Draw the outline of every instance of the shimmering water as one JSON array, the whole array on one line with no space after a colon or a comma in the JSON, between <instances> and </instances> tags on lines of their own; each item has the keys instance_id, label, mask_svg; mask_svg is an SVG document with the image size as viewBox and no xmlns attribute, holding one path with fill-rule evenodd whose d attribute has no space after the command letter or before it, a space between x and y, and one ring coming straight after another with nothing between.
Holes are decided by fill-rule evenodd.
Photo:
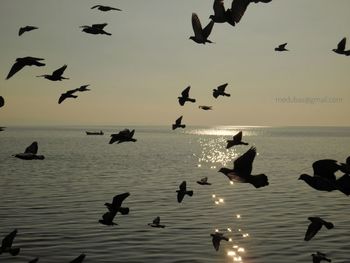
<instances>
[{"instance_id":1,"label":"shimmering water","mask_svg":"<svg viewBox=\"0 0 350 263\"><path fill-rule=\"evenodd\" d=\"M6 254L0 255L0 262L26 262L35 257L40 257L40 262L68 262L81 253L87 254L85 262L233 262L259 263L312 262L310 254L319 251L329 254L334 262L350 262L350 199L338 191L329 193L315 191L297 179L301 173L312 173L312 161L328 158L344 161L350 153L350 128L289 128L243 127L190 128L183 131L170 131L168 127L135 127L137 142L108 145L109 135L125 127L97 127L105 132L105 136L85 136L85 130L94 130L90 127L56 128L10 128L0 133L0 238L16 228L19 232L14 244L22 248L20 255L12 258ZM271 185L260 189L244 184L230 184L227 178L217 171L224 165L231 167L233 159L247 150L247 145L225 150L225 140L243 128L244 140L257 147L258 153L254 163L253 173L266 173ZM115 195L127 191L131 193L124 205L130 207L130 215L116 217L117 226L111 227L100 225L97 221L106 210L103 204ZM334 223L336 228L330 230L322 229L314 239L308 242L303 241L309 216L320 216ZM39 153L47 157L42 161L25 161L14 158L12 154L21 152L33 141L39 141ZM183 179L194 192L193 198L186 196L182 204L177 204L176 191ZM232 239L228 242L223 241L217 253L212 246L210 235L217 229ZM166 228L158 229L147 226L158 215ZM195 181L207 175L212 186L200 186Z\"/></svg>"}]
</instances>

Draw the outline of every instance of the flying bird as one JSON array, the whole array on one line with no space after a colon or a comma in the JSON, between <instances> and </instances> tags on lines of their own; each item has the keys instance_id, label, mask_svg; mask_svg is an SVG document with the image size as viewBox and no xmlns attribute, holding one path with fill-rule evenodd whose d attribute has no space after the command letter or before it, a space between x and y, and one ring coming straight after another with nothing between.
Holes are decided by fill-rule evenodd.
<instances>
[{"instance_id":1,"label":"flying bird","mask_svg":"<svg viewBox=\"0 0 350 263\"><path fill-rule=\"evenodd\" d=\"M31 145L26 148L24 153L15 154L14 157L25 160L42 160L46 158L42 155L37 155L38 149L38 144L35 140Z\"/></svg>"},{"instance_id":2,"label":"flying bird","mask_svg":"<svg viewBox=\"0 0 350 263\"><path fill-rule=\"evenodd\" d=\"M123 215L125 215L129 214L129 208L125 207L121 207L122 202L131 194L129 192L125 192L127 193L120 194L113 197L112 203L106 203L104 204L108 209L110 212L117 211L115 212L119 212Z\"/></svg>"},{"instance_id":3,"label":"flying bird","mask_svg":"<svg viewBox=\"0 0 350 263\"><path fill-rule=\"evenodd\" d=\"M66 78L62 76L67 67L67 65L65 65L63 66L58 69L54 71L53 72L50 76L50 74L46 74L38 76L36 77L43 77L49 80L54 81L60 81L64 79L68 79L70 78Z\"/></svg>"},{"instance_id":4,"label":"flying bird","mask_svg":"<svg viewBox=\"0 0 350 263\"><path fill-rule=\"evenodd\" d=\"M161 225L160 222L160 217L158 216L152 221L154 222L147 224L150 226L156 228L164 228L165 226L166 225Z\"/></svg>"},{"instance_id":5,"label":"flying bird","mask_svg":"<svg viewBox=\"0 0 350 263\"><path fill-rule=\"evenodd\" d=\"M4 106L5 105L5 101L3 97L1 95L0 98L0 108Z\"/></svg>"},{"instance_id":6,"label":"flying bird","mask_svg":"<svg viewBox=\"0 0 350 263\"><path fill-rule=\"evenodd\" d=\"M32 26L24 26L26 27L21 27L19 30L18 36L19 35L20 37L23 33L28 32L33 30L38 29L38 27Z\"/></svg>"},{"instance_id":7,"label":"flying bird","mask_svg":"<svg viewBox=\"0 0 350 263\"><path fill-rule=\"evenodd\" d=\"M184 181L180 184L179 188L180 189L176 191L177 193L177 197L178 203L181 203L185 195L193 196L193 191L191 190L192 191L187 191L186 181Z\"/></svg>"},{"instance_id":8,"label":"flying bird","mask_svg":"<svg viewBox=\"0 0 350 263\"><path fill-rule=\"evenodd\" d=\"M283 43L285 44L282 44L275 48L275 51L283 52L284 51L290 51L287 49L286 48L287 43Z\"/></svg>"},{"instance_id":9,"label":"flying bird","mask_svg":"<svg viewBox=\"0 0 350 263\"><path fill-rule=\"evenodd\" d=\"M131 138L134 136L135 130L130 131L129 129L125 129L116 134L111 134L111 138L109 142L109 144L113 144L115 142L119 143L131 141L136 143L137 139Z\"/></svg>"},{"instance_id":10,"label":"flying bird","mask_svg":"<svg viewBox=\"0 0 350 263\"><path fill-rule=\"evenodd\" d=\"M223 240L228 241L230 240L226 237L225 237L223 233L216 232L213 234L211 234L212 238L212 242L214 247L216 251L218 251L220 246L220 242Z\"/></svg>"},{"instance_id":11,"label":"flying bird","mask_svg":"<svg viewBox=\"0 0 350 263\"><path fill-rule=\"evenodd\" d=\"M227 93L225 93L225 88L227 87L228 83L225 83L225 84L218 86L217 89L213 89L213 96L214 98L218 98L220 96L225 96L230 97L231 95Z\"/></svg>"},{"instance_id":12,"label":"flying bird","mask_svg":"<svg viewBox=\"0 0 350 263\"><path fill-rule=\"evenodd\" d=\"M341 165L340 171L341 170L343 173L350 174L350 155L346 160L346 162L344 163L339 164Z\"/></svg>"},{"instance_id":13,"label":"flying bird","mask_svg":"<svg viewBox=\"0 0 350 263\"><path fill-rule=\"evenodd\" d=\"M185 124L181 124L183 116L179 117L175 122L175 124L172 124L172 130L175 130L177 128L185 128L186 126Z\"/></svg>"},{"instance_id":14,"label":"flying bird","mask_svg":"<svg viewBox=\"0 0 350 263\"><path fill-rule=\"evenodd\" d=\"M248 151L239 157L234 161L234 169L222 168L218 171L224 174L232 181L243 183L248 183L252 184L256 188L263 187L269 185L268 181L268 177L264 174L253 175L251 174L253 166L253 162L256 155L256 147L251 147Z\"/></svg>"},{"instance_id":15,"label":"flying bird","mask_svg":"<svg viewBox=\"0 0 350 263\"><path fill-rule=\"evenodd\" d=\"M102 23L104 24L94 24L91 26L83 25L85 26L80 26L80 28L83 28L82 31L91 34L95 34L109 35L109 36L113 34L104 31L104 27L108 24L106 23Z\"/></svg>"},{"instance_id":16,"label":"flying bird","mask_svg":"<svg viewBox=\"0 0 350 263\"><path fill-rule=\"evenodd\" d=\"M214 43L212 41L208 40L208 38L211 32L214 25L214 21L213 20L209 22L209 24L203 29L200 21L196 13L192 13L192 25L194 33L194 36L190 36L192 37L188 38L199 44L212 43Z\"/></svg>"},{"instance_id":17,"label":"flying bird","mask_svg":"<svg viewBox=\"0 0 350 263\"><path fill-rule=\"evenodd\" d=\"M208 110L212 110L212 106L208 106L202 105L197 107L199 108L206 111Z\"/></svg>"},{"instance_id":18,"label":"flying bird","mask_svg":"<svg viewBox=\"0 0 350 263\"><path fill-rule=\"evenodd\" d=\"M189 92L191 87L189 85L187 88L182 91L181 96L182 97L178 97L179 104L182 106L184 106L185 102L188 101L193 103L197 101L196 100L191 98L189 98Z\"/></svg>"},{"instance_id":19,"label":"flying bird","mask_svg":"<svg viewBox=\"0 0 350 263\"><path fill-rule=\"evenodd\" d=\"M70 263L79 263L83 262L84 258L85 260L86 255L84 254L79 255L77 258L73 259L75 260L70 261Z\"/></svg>"},{"instance_id":20,"label":"flying bird","mask_svg":"<svg viewBox=\"0 0 350 263\"><path fill-rule=\"evenodd\" d=\"M20 248L12 247L13 242L17 234L17 229L13 230L13 231L3 238L2 243L0 249L0 255L3 253L9 253L13 256L15 256L19 254L20 250Z\"/></svg>"},{"instance_id":21,"label":"flying bird","mask_svg":"<svg viewBox=\"0 0 350 263\"><path fill-rule=\"evenodd\" d=\"M27 56L29 57L17 58L15 63L14 64L11 68L10 71L7 76L6 79L8 79L10 78L24 67L27 66L36 66L40 67L45 66L45 64L39 61L45 60L43 58L39 58L31 57Z\"/></svg>"},{"instance_id":22,"label":"flying bird","mask_svg":"<svg viewBox=\"0 0 350 263\"><path fill-rule=\"evenodd\" d=\"M222 23L229 22L229 18L230 18L229 14L225 8L224 5L224 0L214 0L213 8L214 12L214 15L210 15L210 17L209 18L213 20L216 23Z\"/></svg>"},{"instance_id":23,"label":"flying bird","mask_svg":"<svg viewBox=\"0 0 350 263\"><path fill-rule=\"evenodd\" d=\"M349 56L350 54L350 50L345 50L346 46L346 38L344 38L338 43L337 47L338 48L331 50L338 54L343 55Z\"/></svg>"},{"instance_id":24,"label":"flying bird","mask_svg":"<svg viewBox=\"0 0 350 263\"><path fill-rule=\"evenodd\" d=\"M318 232L322 227L323 226L324 226L328 229L330 229L334 228L334 227L333 223L325 221L319 217L310 217L307 219L311 221L311 223L309 225L304 238L305 241L310 241Z\"/></svg>"},{"instance_id":25,"label":"flying bird","mask_svg":"<svg viewBox=\"0 0 350 263\"><path fill-rule=\"evenodd\" d=\"M69 90L64 93L62 93L58 101L58 104L61 104L65 99L70 98L75 98L79 97L76 95L72 95L78 91L78 89L72 89L74 90Z\"/></svg>"},{"instance_id":26,"label":"flying bird","mask_svg":"<svg viewBox=\"0 0 350 263\"><path fill-rule=\"evenodd\" d=\"M93 6L91 9L95 9L97 8L99 10L104 12L113 10L122 11L121 9L108 6L98 5Z\"/></svg>"},{"instance_id":27,"label":"flying bird","mask_svg":"<svg viewBox=\"0 0 350 263\"><path fill-rule=\"evenodd\" d=\"M316 254L313 254L315 253L311 254L313 261L313 263L321 263L319 262L323 261L331 262L331 259L327 258L326 254L322 253L317 251Z\"/></svg>"},{"instance_id":28,"label":"flying bird","mask_svg":"<svg viewBox=\"0 0 350 263\"><path fill-rule=\"evenodd\" d=\"M242 142L242 131L240 131L240 132L235 135L234 135L232 140L227 140L227 144L226 149L228 149L236 145L248 145L248 143L244 142Z\"/></svg>"},{"instance_id":29,"label":"flying bird","mask_svg":"<svg viewBox=\"0 0 350 263\"><path fill-rule=\"evenodd\" d=\"M39 258L35 258L31 260L27 263L37 263L39 260Z\"/></svg>"},{"instance_id":30,"label":"flying bird","mask_svg":"<svg viewBox=\"0 0 350 263\"><path fill-rule=\"evenodd\" d=\"M205 178L200 179L200 181L197 181L198 184L203 185L210 185L212 184L208 182L208 177L203 177Z\"/></svg>"}]
</instances>

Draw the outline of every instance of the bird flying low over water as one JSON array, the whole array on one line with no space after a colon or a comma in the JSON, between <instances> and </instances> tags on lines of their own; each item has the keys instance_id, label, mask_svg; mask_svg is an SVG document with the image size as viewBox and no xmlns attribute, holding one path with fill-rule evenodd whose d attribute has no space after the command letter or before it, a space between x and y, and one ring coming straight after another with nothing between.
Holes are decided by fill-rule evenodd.
<instances>
[{"instance_id":1,"label":"bird flying low over water","mask_svg":"<svg viewBox=\"0 0 350 263\"><path fill-rule=\"evenodd\" d=\"M207 110L205 111L210 110L212 110L212 106L200 105L202 106L199 106L197 107L203 110Z\"/></svg>"},{"instance_id":2,"label":"bird flying low over water","mask_svg":"<svg viewBox=\"0 0 350 263\"><path fill-rule=\"evenodd\" d=\"M158 216L152 221L154 222L147 224L150 226L156 228L164 228L165 226L166 225L161 225L160 222L160 217Z\"/></svg>"},{"instance_id":3,"label":"bird flying low over water","mask_svg":"<svg viewBox=\"0 0 350 263\"><path fill-rule=\"evenodd\" d=\"M324 226L328 229L330 229L334 228L334 225L330 222L328 222L324 220L319 217L310 217L307 219L311 221L311 223L309 225L305 235L304 240L307 241L311 240L318 232L322 227L323 226Z\"/></svg>"},{"instance_id":4,"label":"bird flying low over water","mask_svg":"<svg viewBox=\"0 0 350 263\"><path fill-rule=\"evenodd\" d=\"M226 149L228 149L236 145L248 145L248 143L244 142L242 142L242 131L240 131L240 132L235 135L234 135L232 140L227 140L227 144Z\"/></svg>"},{"instance_id":5,"label":"bird flying low over water","mask_svg":"<svg viewBox=\"0 0 350 263\"><path fill-rule=\"evenodd\" d=\"M0 108L4 106L5 105L5 101L3 97L1 95L0 98Z\"/></svg>"},{"instance_id":6,"label":"bird flying low over water","mask_svg":"<svg viewBox=\"0 0 350 263\"><path fill-rule=\"evenodd\" d=\"M20 248L18 248L12 247L13 242L17 234L17 229L14 230L3 238L2 243L0 249L0 255L3 253L9 253L13 256L15 256L19 254L20 250Z\"/></svg>"},{"instance_id":7,"label":"bird flying low over water","mask_svg":"<svg viewBox=\"0 0 350 263\"><path fill-rule=\"evenodd\" d=\"M116 134L111 134L111 138L109 142L109 144L113 144L115 142L119 143L131 141L134 142L138 141L136 139L132 138L134 136L135 130L130 131L129 129L125 129Z\"/></svg>"},{"instance_id":8,"label":"bird flying low over water","mask_svg":"<svg viewBox=\"0 0 350 263\"><path fill-rule=\"evenodd\" d=\"M125 215L129 214L129 208L125 207L121 207L122 202L131 194L129 192L125 192L127 193L120 194L113 197L112 203L107 203L103 204L108 208L109 211L115 211L119 212L123 215Z\"/></svg>"},{"instance_id":9,"label":"bird flying low over water","mask_svg":"<svg viewBox=\"0 0 350 263\"><path fill-rule=\"evenodd\" d=\"M54 81L60 81L64 79L68 79L70 78L66 78L62 76L67 67L67 65L65 65L63 66L58 69L54 71L53 72L50 76L50 74L46 74L38 76L36 77L43 77L49 80Z\"/></svg>"},{"instance_id":10,"label":"bird flying low over water","mask_svg":"<svg viewBox=\"0 0 350 263\"><path fill-rule=\"evenodd\" d=\"M213 96L214 98L218 98L220 96L225 96L230 97L231 95L227 93L225 93L225 88L227 87L228 83L225 83L225 84L218 86L217 89L213 89Z\"/></svg>"},{"instance_id":11,"label":"bird flying low over water","mask_svg":"<svg viewBox=\"0 0 350 263\"><path fill-rule=\"evenodd\" d=\"M239 157L234 161L234 169L222 168L218 171L224 174L232 181L243 183L248 183L252 184L256 188L263 187L269 185L267 176L264 174L253 175L251 174L253 166L253 162L256 155L256 147L251 147L248 151Z\"/></svg>"},{"instance_id":12,"label":"bird flying low over water","mask_svg":"<svg viewBox=\"0 0 350 263\"><path fill-rule=\"evenodd\" d=\"M228 241L230 240L226 237L225 237L223 233L216 232L213 234L211 234L212 238L212 242L214 247L216 251L218 251L220 246L220 242L223 240Z\"/></svg>"},{"instance_id":13,"label":"bird flying low over water","mask_svg":"<svg viewBox=\"0 0 350 263\"><path fill-rule=\"evenodd\" d=\"M209 24L203 29L200 21L196 13L192 13L192 25L194 33L194 36L191 36L190 39L197 43L202 44L209 43L213 43L212 41L208 40L208 38L211 32L214 25L214 21L209 22Z\"/></svg>"},{"instance_id":14,"label":"bird flying low over water","mask_svg":"<svg viewBox=\"0 0 350 263\"><path fill-rule=\"evenodd\" d=\"M39 58L31 57L27 56L29 57L17 58L15 63L14 64L11 68L10 71L7 76L6 79L8 79L10 78L24 67L27 66L36 66L40 67L45 66L45 64L39 61L45 60L43 58Z\"/></svg>"},{"instance_id":15,"label":"bird flying low over water","mask_svg":"<svg viewBox=\"0 0 350 263\"><path fill-rule=\"evenodd\" d=\"M286 48L287 43L283 43L285 44L282 44L275 48L275 51L283 52L284 51L290 51L287 49Z\"/></svg>"},{"instance_id":16,"label":"bird flying low over water","mask_svg":"<svg viewBox=\"0 0 350 263\"><path fill-rule=\"evenodd\" d=\"M76 258L69 262L72 263L79 263L83 262L84 258L85 260L86 255L84 254L79 255L77 258Z\"/></svg>"},{"instance_id":17,"label":"bird flying low over water","mask_svg":"<svg viewBox=\"0 0 350 263\"><path fill-rule=\"evenodd\" d=\"M96 9L96 8L101 11L105 11L103 12L114 10L118 11L122 11L121 9L108 6L98 5L93 6L91 9Z\"/></svg>"},{"instance_id":18,"label":"bird flying low over water","mask_svg":"<svg viewBox=\"0 0 350 263\"><path fill-rule=\"evenodd\" d=\"M343 55L349 56L350 54L350 50L345 50L346 46L346 38L344 38L338 43L337 47L338 48L331 50L338 54Z\"/></svg>"},{"instance_id":19,"label":"bird flying low over water","mask_svg":"<svg viewBox=\"0 0 350 263\"><path fill-rule=\"evenodd\" d=\"M197 181L198 184L203 185L210 185L212 184L208 182L208 177L203 177L205 178L200 179L200 181Z\"/></svg>"},{"instance_id":20,"label":"bird flying low over water","mask_svg":"<svg viewBox=\"0 0 350 263\"><path fill-rule=\"evenodd\" d=\"M319 262L323 261L331 262L331 259L327 258L326 254L322 253L317 251L316 254L313 254L315 253L311 254L313 261L313 263L321 263Z\"/></svg>"},{"instance_id":21,"label":"bird flying low over water","mask_svg":"<svg viewBox=\"0 0 350 263\"><path fill-rule=\"evenodd\" d=\"M42 155L37 155L38 148L38 144L35 140L31 145L26 148L24 153L15 154L14 157L25 160L42 160L46 158Z\"/></svg>"},{"instance_id":22,"label":"bird flying low over water","mask_svg":"<svg viewBox=\"0 0 350 263\"><path fill-rule=\"evenodd\" d=\"M109 35L109 36L113 34L104 31L104 27L109 24L106 23L101 23L103 24L94 24L91 26L84 25L79 27L84 29L81 31L91 34L95 34Z\"/></svg>"},{"instance_id":23,"label":"bird flying low over water","mask_svg":"<svg viewBox=\"0 0 350 263\"><path fill-rule=\"evenodd\" d=\"M175 124L172 124L172 130L175 130L177 128L185 128L186 126L185 124L181 124L183 116L179 117L175 122Z\"/></svg>"},{"instance_id":24,"label":"bird flying low over water","mask_svg":"<svg viewBox=\"0 0 350 263\"><path fill-rule=\"evenodd\" d=\"M33 30L38 29L38 27L32 26L24 26L26 27L21 27L19 30L18 36L19 35L20 37L23 33L28 32Z\"/></svg>"},{"instance_id":25,"label":"bird flying low over water","mask_svg":"<svg viewBox=\"0 0 350 263\"><path fill-rule=\"evenodd\" d=\"M187 191L186 181L184 181L180 184L179 188L180 189L176 191L177 193L177 197L178 203L181 203L185 195L192 196L193 196L193 191L191 190L192 191Z\"/></svg>"},{"instance_id":26,"label":"bird flying low over water","mask_svg":"<svg viewBox=\"0 0 350 263\"><path fill-rule=\"evenodd\" d=\"M197 101L196 100L191 98L189 98L189 92L191 87L189 85L187 88L182 91L181 96L182 97L178 97L179 104L182 106L184 106L185 102L188 101L193 103Z\"/></svg>"},{"instance_id":27,"label":"bird flying low over water","mask_svg":"<svg viewBox=\"0 0 350 263\"><path fill-rule=\"evenodd\" d=\"M35 258L31 260L27 263L37 263L39 260L39 258Z\"/></svg>"}]
</instances>

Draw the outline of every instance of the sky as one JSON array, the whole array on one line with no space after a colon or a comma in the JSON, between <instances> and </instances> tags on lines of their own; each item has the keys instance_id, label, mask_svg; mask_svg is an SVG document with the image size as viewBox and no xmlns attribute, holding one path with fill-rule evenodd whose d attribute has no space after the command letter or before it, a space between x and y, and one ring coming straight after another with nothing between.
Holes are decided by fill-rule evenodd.
<instances>
[{"instance_id":1,"label":"sky","mask_svg":"<svg viewBox=\"0 0 350 263\"><path fill-rule=\"evenodd\" d=\"M203 0L103 0L99 1L83 0L1 0L0 5L0 75L0 95L5 98L5 106L0 109L0 126L25 125L169 125L182 114L183 122L188 125L287 126L350 126L350 96L350 57L338 55L331 51L344 36L350 38L350 0L274 0L270 3L251 4L239 24L235 27L225 24L215 24L210 38L215 44L199 45L188 39L192 36L191 13L197 13L204 27L209 21L209 17L213 12L213 1ZM46 67L26 67L8 80L4 80L16 58L27 56L45 58ZM91 91L79 94L78 99L68 99L61 104L57 103L60 94L85 84L90 84ZM69 65L63 75L71 79L60 82L54 82L35 76L50 73L65 64ZM85 34L79 26L108 22L105 30L113 36ZM181 108L176 99L187 86L191 86L190 95L198 101L194 104L188 102ZM232 96L214 99L211 90L224 83L229 83L226 90ZM95 3L121 8L122 12L101 12L91 8ZM39 29L18 36L19 28L26 25L38 26ZM279 53L274 51L275 46L288 41L289 52ZM213 111L199 110L198 105L213 105ZM232 1L225 1L225 7L230 7Z\"/></svg>"}]
</instances>

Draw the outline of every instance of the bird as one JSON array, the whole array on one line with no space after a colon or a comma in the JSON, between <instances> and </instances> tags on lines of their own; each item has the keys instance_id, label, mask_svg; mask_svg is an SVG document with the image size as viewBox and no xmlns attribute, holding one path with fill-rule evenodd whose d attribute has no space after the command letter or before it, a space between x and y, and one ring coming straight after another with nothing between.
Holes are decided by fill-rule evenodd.
<instances>
[{"instance_id":1,"label":"bird","mask_svg":"<svg viewBox=\"0 0 350 263\"><path fill-rule=\"evenodd\" d=\"M91 26L84 25L79 27L84 29L81 30L86 33L93 34L98 34L107 35L109 36L113 34L104 31L104 27L109 24L105 23L101 23L103 24L94 24Z\"/></svg>"},{"instance_id":2,"label":"bird","mask_svg":"<svg viewBox=\"0 0 350 263\"><path fill-rule=\"evenodd\" d=\"M312 254L311 254L313 261L313 263L321 263L319 262L323 261L331 262L331 259L327 258L326 255L327 254L322 253L317 251L315 255L314 253Z\"/></svg>"},{"instance_id":3,"label":"bird","mask_svg":"<svg viewBox=\"0 0 350 263\"><path fill-rule=\"evenodd\" d=\"M323 226L324 226L328 229L330 229L334 228L334 227L333 223L325 221L319 217L308 217L308 221L309 219L311 222L308 227L304 238L305 241L310 241L318 232L322 227Z\"/></svg>"},{"instance_id":4,"label":"bird","mask_svg":"<svg viewBox=\"0 0 350 263\"><path fill-rule=\"evenodd\" d=\"M74 90L69 90L64 93L62 93L58 101L58 104L61 104L65 99L70 98L75 98L79 97L76 95L72 95L77 92L78 92L79 89L72 89Z\"/></svg>"},{"instance_id":5,"label":"bird","mask_svg":"<svg viewBox=\"0 0 350 263\"><path fill-rule=\"evenodd\" d=\"M199 44L213 43L212 41L208 40L208 38L211 32L214 25L214 21L212 20L209 22L207 26L203 29L202 28L201 23L196 13L192 13L192 25L194 33L194 36L190 36L192 37L188 38Z\"/></svg>"},{"instance_id":6,"label":"bird","mask_svg":"<svg viewBox=\"0 0 350 263\"><path fill-rule=\"evenodd\" d=\"M14 229L14 230L3 238L2 243L0 249L0 255L3 253L9 253L13 256L15 256L19 254L20 250L20 248L12 247L13 242L17 234L17 229Z\"/></svg>"},{"instance_id":7,"label":"bird","mask_svg":"<svg viewBox=\"0 0 350 263\"><path fill-rule=\"evenodd\" d=\"M346 160L346 162L344 163L339 164L341 165L341 166L340 170L344 173L346 174L350 174L350 155Z\"/></svg>"},{"instance_id":8,"label":"bird","mask_svg":"<svg viewBox=\"0 0 350 263\"><path fill-rule=\"evenodd\" d=\"M175 124L172 124L172 130L175 130L177 128L185 128L186 126L185 124L181 124L183 116L180 116L175 122Z\"/></svg>"},{"instance_id":9,"label":"bird","mask_svg":"<svg viewBox=\"0 0 350 263\"><path fill-rule=\"evenodd\" d=\"M284 51L289 51L289 50L285 48L287 44L288 43L283 43L285 44L282 44L275 48L275 51L283 52Z\"/></svg>"},{"instance_id":10,"label":"bird","mask_svg":"<svg viewBox=\"0 0 350 263\"><path fill-rule=\"evenodd\" d=\"M119 212L123 215L125 215L129 214L129 208L123 207L121 207L122 202L131 194L129 192L125 192L127 193L120 194L113 197L112 203L106 203L104 204L108 209L111 213L111 211L115 211Z\"/></svg>"},{"instance_id":11,"label":"bird","mask_svg":"<svg viewBox=\"0 0 350 263\"><path fill-rule=\"evenodd\" d=\"M200 179L200 181L197 181L198 184L203 185L210 185L212 184L208 182L208 177L203 177L205 178Z\"/></svg>"},{"instance_id":12,"label":"bird","mask_svg":"<svg viewBox=\"0 0 350 263\"><path fill-rule=\"evenodd\" d=\"M3 130L7 127L0 127L0 131L5 131Z\"/></svg>"},{"instance_id":13,"label":"bird","mask_svg":"<svg viewBox=\"0 0 350 263\"><path fill-rule=\"evenodd\" d=\"M113 10L122 11L121 9L108 6L98 5L94 5L96 6L91 7L91 9L96 9L96 8L101 11L105 11L104 12Z\"/></svg>"},{"instance_id":14,"label":"bird","mask_svg":"<svg viewBox=\"0 0 350 263\"><path fill-rule=\"evenodd\" d=\"M10 71L7 76L6 79L8 79L10 78L24 67L27 66L36 66L40 67L45 66L45 64L39 61L45 60L43 58L39 58L33 57L27 56L29 57L17 58L16 61L11 68Z\"/></svg>"},{"instance_id":15,"label":"bird","mask_svg":"<svg viewBox=\"0 0 350 263\"><path fill-rule=\"evenodd\" d=\"M3 97L1 95L0 98L0 108L4 106L5 105L5 101Z\"/></svg>"},{"instance_id":16,"label":"bird","mask_svg":"<svg viewBox=\"0 0 350 263\"><path fill-rule=\"evenodd\" d=\"M111 134L111 138L109 142L109 144L113 144L115 142L119 143L131 141L136 143L137 139L132 138L135 132L135 130L130 131L129 129L125 129L116 134Z\"/></svg>"},{"instance_id":17,"label":"bird","mask_svg":"<svg viewBox=\"0 0 350 263\"><path fill-rule=\"evenodd\" d=\"M208 106L202 105L197 107L199 108L206 111L208 110L212 110L212 106Z\"/></svg>"},{"instance_id":18,"label":"bird","mask_svg":"<svg viewBox=\"0 0 350 263\"><path fill-rule=\"evenodd\" d=\"M24 153L15 154L14 157L25 160L42 160L46 158L42 155L37 155L38 148L38 144L35 140L31 145L26 148Z\"/></svg>"},{"instance_id":19,"label":"bird","mask_svg":"<svg viewBox=\"0 0 350 263\"><path fill-rule=\"evenodd\" d=\"M248 151L239 157L234 161L234 169L222 168L218 171L224 174L232 181L236 181L242 183L248 183L252 184L256 188L263 187L269 185L268 178L265 174L251 175L253 162L256 155L256 147L251 147Z\"/></svg>"},{"instance_id":20,"label":"bird","mask_svg":"<svg viewBox=\"0 0 350 263\"><path fill-rule=\"evenodd\" d=\"M217 89L213 89L213 96L214 98L218 98L220 96L225 96L230 97L231 95L227 93L225 93L225 88L227 87L228 83L224 83L226 84L223 84L217 87Z\"/></svg>"},{"instance_id":21,"label":"bird","mask_svg":"<svg viewBox=\"0 0 350 263\"><path fill-rule=\"evenodd\" d=\"M184 181L180 184L179 188L180 189L176 191L177 193L177 197L178 203L181 203L185 195L193 196L193 191L191 190L192 191L187 191L186 181Z\"/></svg>"},{"instance_id":22,"label":"bird","mask_svg":"<svg viewBox=\"0 0 350 263\"><path fill-rule=\"evenodd\" d=\"M117 225L117 224L113 222L115 215L116 217L117 211L115 210L107 212L104 214L103 213L102 219L99 220L99 224L100 223L104 225L111 226Z\"/></svg>"},{"instance_id":23,"label":"bird","mask_svg":"<svg viewBox=\"0 0 350 263\"><path fill-rule=\"evenodd\" d=\"M79 256L71 261L69 262L72 263L79 263L83 262L84 258L85 260L86 255L84 254L80 254Z\"/></svg>"},{"instance_id":24,"label":"bird","mask_svg":"<svg viewBox=\"0 0 350 263\"><path fill-rule=\"evenodd\" d=\"M220 246L220 242L223 240L228 241L230 240L226 237L225 237L223 233L215 232L214 234L210 234L212 237L212 242L214 247L216 251L218 251Z\"/></svg>"},{"instance_id":25,"label":"bird","mask_svg":"<svg viewBox=\"0 0 350 263\"><path fill-rule=\"evenodd\" d=\"M240 131L240 132L235 135L234 135L232 140L227 140L227 144L226 149L228 149L236 145L248 145L248 143L244 142L242 142L242 131Z\"/></svg>"},{"instance_id":26,"label":"bird","mask_svg":"<svg viewBox=\"0 0 350 263\"><path fill-rule=\"evenodd\" d=\"M160 217L158 216L152 221L154 222L147 224L150 226L156 228L165 228L165 225L161 225L160 222Z\"/></svg>"},{"instance_id":27,"label":"bird","mask_svg":"<svg viewBox=\"0 0 350 263\"><path fill-rule=\"evenodd\" d=\"M332 50L333 51L338 54L343 55L349 56L350 54L350 50L345 50L346 46L346 39L345 37L338 43L337 48Z\"/></svg>"},{"instance_id":28,"label":"bird","mask_svg":"<svg viewBox=\"0 0 350 263\"><path fill-rule=\"evenodd\" d=\"M88 83L87 85L83 85L78 88L77 91L82 92L86 91L90 91L91 90L86 87L90 86Z\"/></svg>"},{"instance_id":29,"label":"bird","mask_svg":"<svg viewBox=\"0 0 350 263\"><path fill-rule=\"evenodd\" d=\"M38 29L38 27L32 26L23 26L25 27L21 27L19 30L18 34L20 37L23 33L28 32L33 30Z\"/></svg>"},{"instance_id":30,"label":"bird","mask_svg":"<svg viewBox=\"0 0 350 263\"><path fill-rule=\"evenodd\" d=\"M39 260L39 258L35 258L31 260L27 263L37 263Z\"/></svg>"},{"instance_id":31,"label":"bird","mask_svg":"<svg viewBox=\"0 0 350 263\"><path fill-rule=\"evenodd\" d=\"M47 74L41 75L36 77L43 77L49 80L54 81L60 81L64 79L68 79L70 78L66 78L62 76L67 67L67 65L65 65L63 66L58 69L54 71L53 72L51 75Z\"/></svg>"},{"instance_id":32,"label":"bird","mask_svg":"<svg viewBox=\"0 0 350 263\"><path fill-rule=\"evenodd\" d=\"M213 8L214 12L214 15L210 15L210 17L209 18L216 23L224 23L229 21L229 14L226 10L224 6L224 0L214 0Z\"/></svg>"},{"instance_id":33,"label":"bird","mask_svg":"<svg viewBox=\"0 0 350 263\"><path fill-rule=\"evenodd\" d=\"M194 103L196 102L196 100L191 98L189 98L189 93L191 86L188 86L187 88L182 91L181 96L182 97L178 97L179 104L182 106L184 106L185 102L188 101Z\"/></svg>"}]
</instances>

